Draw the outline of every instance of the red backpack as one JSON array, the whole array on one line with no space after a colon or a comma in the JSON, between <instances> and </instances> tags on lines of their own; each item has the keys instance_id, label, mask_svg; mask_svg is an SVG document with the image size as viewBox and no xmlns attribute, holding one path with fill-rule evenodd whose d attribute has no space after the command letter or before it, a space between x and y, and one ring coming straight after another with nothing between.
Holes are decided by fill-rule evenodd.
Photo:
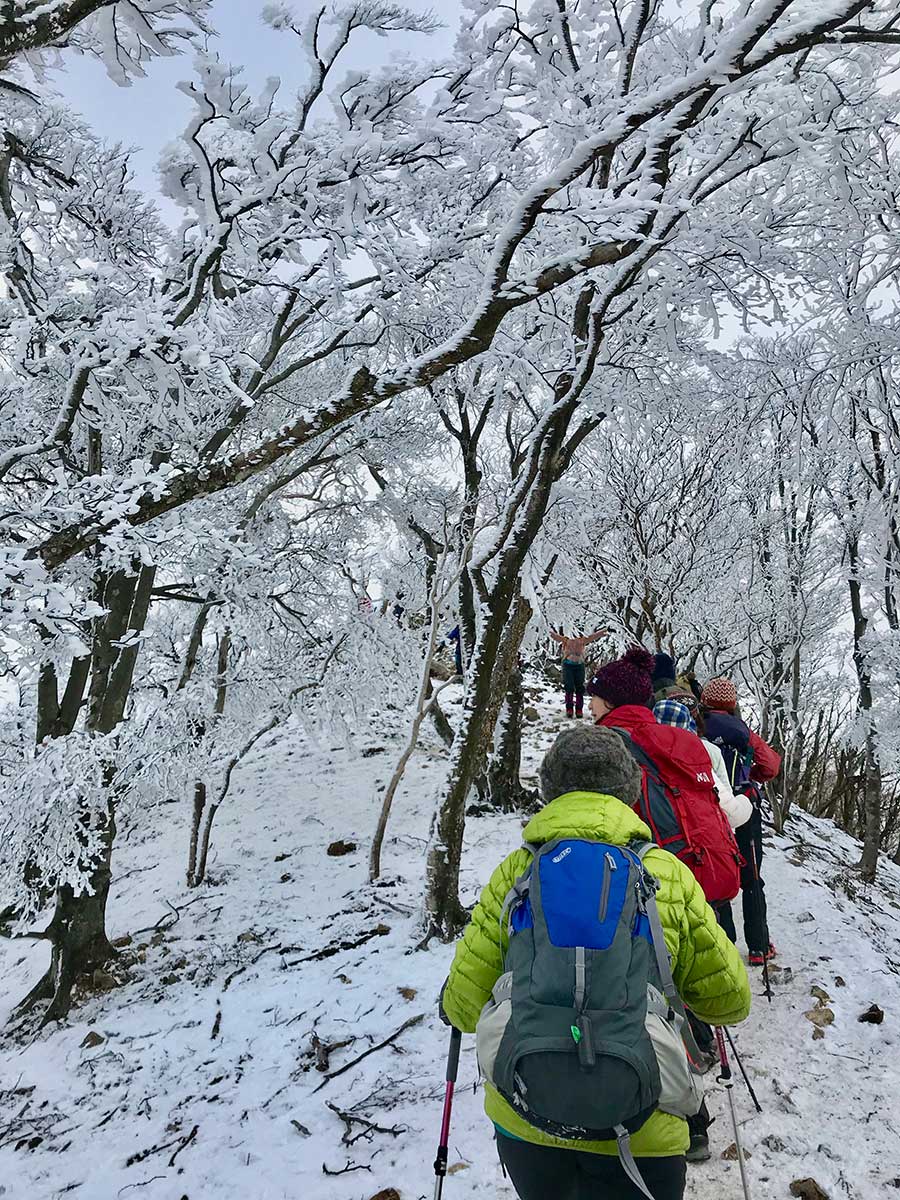
<instances>
[{"instance_id":1,"label":"red backpack","mask_svg":"<svg viewBox=\"0 0 900 1200\"><path fill-rule=\"evenodd\" d=\"M634 809L650 828L655 843L681 859L693 872L710 904L732 900L740 891L740 869L743 863L732 829L718 801L709 757L700 740L691 736L668 739L673 743L657 761L624 729L614 727L623 739L642 772L642 797ZM655 733L664 727L648 727Z\"/></svg>"}]
</instances>

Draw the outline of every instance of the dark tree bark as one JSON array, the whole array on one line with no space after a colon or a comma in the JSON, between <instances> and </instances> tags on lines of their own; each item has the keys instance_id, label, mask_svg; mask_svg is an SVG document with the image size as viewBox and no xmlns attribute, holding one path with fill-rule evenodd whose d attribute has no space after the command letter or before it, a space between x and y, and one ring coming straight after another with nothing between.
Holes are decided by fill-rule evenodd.
<instances>
[{"instance_id":1,"label":"dark tree bark","mask_svg":"<svg viewBox=\"0 0 900 1200\"><path fill-rule=\"evenodd\" d=\"M111 876L112 851L116 833L115 790L115 762L111 758L104 766L106 811L103 817L101 850L85 867L89 878L86 887L77 894L68 883L57 886L54 916L42 936L51 943L51 967L15 1011L23 1015L41 1001L49 1000L40 1025L64 1018L71 1007L72 990L76 982L87 977L117 955L106 934L105 919ZM106 613L94 622L85 732L87 736L110 734L124 718L140 645L137 635L144 629L156 573L154 567L137 567L133 574L113 572L101 592ZM74 661L67 691L83 693L86 677L83 659ZM49 712L53 707L49 679L44 681L44 702ZM60 727L57 713L59 736L75 729ZM77 715L78 708L72 699L71 709Z\"/></svg>"},{"instance_id":2,"label":"dark tree bark","mask_svg":"<svg viewBox=\"0 0 900 1200\"><path fill-rule=\"evenodd\" d=\"M514 665L531 613L531 606L518 595L515 612L508 622L497 612L491 616L476 648L462 726L455 740L448 787L436 824L436 833L429 855L427 869L427 909L429 924L427 935L451 939L461 928L468 916L457 895L465 822L465 808L469 793L484 764L490 739L505 692L506 681ZM510 597L505 612L513 605Z\"/></svg>"},{"instance_id":3,"label":"dark tree bark","mask_svg":"<svg viewBox=\"0 0 900 1200\"><path fill-rule=\"evenodd\" d=\"M116 832L114 804L110 801L103 830L103 850L94 863L87 890L77 894L66 884L57 888L54 916L43 935L51 944L51 960L49 970L15 1010L15 1015L24 1015L38 1003L47 999L49 1003L41 1018L41 1026L64 1018L70 1010L73 986L81 979L89 978L94 970L107 964L117 953L109 941L105 929L106 910L111 880L112 849ZM108 786L112 787L111 777Z\"/></svg>"},{"instance_id":4,"label":"dark tree bark","mask_svg":"<svg viewBox=\"0 0 900 1200\"><path fill-rule=\"evenodd\" d=\"M859 865L860 873L864 881L873 882L876 876L881 833L882 799L882 774L878 755L876 732L872 715L873 701L870 670L863 644L868 624L863 608L860 577L860 550L858 537L855 533L848 536L847 543L850 574L848 582L853 620L853 632L854 642L853 659L858 681L858 707L867 717L864 751L864 821L863 850Z\"/></svg>"},{"instance_id":5,"label":"dark tree bark","mask_svg":"<svg viewBox=\"0 0 900 1200\"><path fill-rule=\"evenodd\" d=\"M485 801L499 811L510 813L520 811L535 799L535 794L523 787L520 776L522 731L525 700L521 666L518 662L510 673L505 700L502 707L486 777Z\"/></svg>"},{"instance_id":6,"label":"dark tree bark","mask_svg":"<svg viewBox=\"0 0 900 1200\"><path fill-rule=\"evenodd\" d=\"M21 53L58 44L66 38L78 24L94 13L113 4L115 0L65 0L61 3L43 6L45 12L41 15L34 14L28 21L17 20L2 11L10 6L0 4L0 65L5 66L10 59Z\"/></svg>"}]
</instances>

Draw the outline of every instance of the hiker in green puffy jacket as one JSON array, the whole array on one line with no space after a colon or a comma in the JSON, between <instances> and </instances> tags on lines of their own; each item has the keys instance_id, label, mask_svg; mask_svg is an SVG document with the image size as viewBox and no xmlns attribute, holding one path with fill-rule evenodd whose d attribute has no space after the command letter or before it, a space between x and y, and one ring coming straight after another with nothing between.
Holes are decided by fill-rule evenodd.
<instances>
[{"instance_id":1,"label":"hiker in green puffy jacket","mask_svg":"<svg viewBox=\"0 0 900 1200\"><path fill-rule=\"evenodd\" d=\"M580 728L560 734L541 766L541 790L547 805L525 826L523 841L538 845L560 838L588 839L623 846L634 841L651 841L651 832L632 809L640 790L640 772L619 736L601 728ZM683 1000L699 1018L713 1025L733 1025L747 1018L752 1001L746 971L736 950L719 925L690 869L666 851L654 847L646 855L644 865L659 883L657 901L675 982ZM622 1169L615 1141L571 1141L547 1135L528 1123L489 1084L485 1086L485 1111L496 1127L500 1159L522 1200L640 1200L641 1194ZM517 879L529 869L530 851L519 847L492 874L457 949L441 1002L446 1016L461 1032L473 1032L503 968L508 936L502 917L504 903ZM688 1126L684 1119L657 1110L631 1138L631 1149L655 1200L682 1200L685 1181L685 1152L689 1144Z\"/></svg>"}]
</instances>

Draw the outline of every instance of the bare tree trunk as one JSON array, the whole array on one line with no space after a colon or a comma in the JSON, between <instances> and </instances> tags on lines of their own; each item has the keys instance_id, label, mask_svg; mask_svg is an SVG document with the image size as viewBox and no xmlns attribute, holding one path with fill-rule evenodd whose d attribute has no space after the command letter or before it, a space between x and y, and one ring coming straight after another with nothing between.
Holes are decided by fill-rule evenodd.
<instances>
[{"instance_id":1,"label":"bare tree trunk","mask_svg":"<svg viewBox=\"0 0 900 1200\"><path fill-rule=\"evenodd\" d=\"M445 685L452 681L447 681L435 691L433 699L430 703L421 692L414 718L411 724L407 740L385 792L370 853L369 872L370 883L379 878L381 873L381 856L385 834L395 794L404 775L406 767L417 745L421 727L427 716L430 708ZM426 671L430 665L431 654L426 665Z\"/></svg>"},{"instance_id":2,"label":"bare tree trunk","mask_svg":"<svg viewBox=\"0 0 900 1200\"><path fill-rule=\"evenodd\" d=\"M78 980L90 976L94 970L107 964L117 953L109 941L105 929L106 910L111 879L111 856L116 831L114 805L110 802L104 830L103 847L100 857L95 862L87 890L77 895L67 883L57 888L54 915L43 936L51 942L51 963L48 971L14 1011L15 1016L23 1015L44 999L50 1002L41 1019L41 1027L65 1017L70 1010L72 988Z\"/></svg>"},{"instance_id":3,"label":"bare tree trunk","mask_svg":"<svg viewBox=\"0 0 900 1200\"><path fill-rule=\"evenodd\" d=\"M434 935L449 940L460 930L467 916L459 898L459 875L464 833L466 800L482 766L532 610L520 591L521 571L534 540L542 526L554 485L570 464L575 451L589 432L598 426L603 417L590 417L570 433L570 426L581 395L591 377L601 339L598 320L592 324L589 341L576 331L582 350L574 377L563 373L555 383L556 402L523 465L517 490L504 516L504 533L497 551L493 586L488 590L483 577L483 563L474 570L486 614L467 674L467 691L462 725L455 739L446 793L437 816L426 868L426 941Z\"/></svg>"},{"instance_id":4,"label":"bare tree trunk","mask_svg":"<svg viewBox=\"0 0 900 1200\"><path fill-rule=\"evenodd\" d=\"M438 642L438 631L441 618L441 605L456 581L457 572L449 583L445 583L443 577L448 551L446 544L434 559L429 589L429 631L413 718L409 730L407 740L385 792L370 853L369 878L371 882L379 877L381 869L381 852L393 801L409 760L417 745L421 727L441 691L452 679L434 689L431 675Z\"/></svg>"},{"instance_id":5,"label":"bare tree trunk","mask_svg":"<svg viewBox=\"0 0 900 1200\"><path fill-rule=\"evenodd\" d=\"M116 833L115 792L115 761L109 760L104 767L106 811L101 830L101 848L89 864L89 883L77 894L68 883L57 886L55 913L43 936L51 943L51 968L15 1011L24 1014L40 1001L50 999L41 1024L63 1018L70 1009L73 984L116 956L104 928L111 873L112 851ZM105 614L94 622L86 735L111 733L123 719L133 679L140 643L138 637L146 622L155 575L155 567L138 567L131 576L122 571L111 573L102 592ZM75 660L76 682L72 691L76 693L84 670L82 660ZM91 831L96 842L97 829Z\"/></svg>"},{"instance_id":6,"label":"bare tree trunk","mask_svg":"<svg viewBox=\"0 0 900 1200\"><path fill-rule=\"evenodd\" d=\"M186 882L189 887L195 886L194 881L197 875L197 867L198 845L203 816L207 800L207 790L205 781L195 779L192 822Z\"/></svg>"},{"instance_id":7,"label":"bare tree trunk","mask_svg":"<svg viewBox=\"0 0 900 1200\"><path fill-rule=\"evenodd\" d=\"M437 818L435 834L428 857L426 902L429 925L427 936L437 935L449 941L464 924L467 915L459 899L458 888L465 820L465 806L472 785L483 766L489 742L505 692L507 677L513 668L531 613L530 604L520 596L513 617L507 624L498 613L489 617L470 668L470 686L462 725L455 740L447 791Z\"/></svg>"},{"instance_id":8,"label":"bare tree trunk","mask_svg":"<svg viewBox=\"0 0 900 1200\"><path fill-rule=\"evenodd\" d=\"M505 701L502 707L486 777L487 786L486 797L488 803L500 811L509 813L519 811L534 799L534 795L522 786L520 775L522 730L525 701L521 666L517 663L510 674Z\"/></svg>"},{"instance_id":9,"label":"bare tree trunk","mask_svg":"<svg viewBox=\"0 0 900 1200\"><path fill-rule=\"evenodd\" d=\"M848 537L849 587L854 627L854 645L853 658L858 681L858 708L867 716L867 723L864 748L864 826L863 849L859 867L862 878L868 882L875 881L881 834L882 794L882 774L878 755L876 730L872 715L873 701L870 672L863 644L868 624L863 608L859 570L860 558L858 537L854 534Z\"/></svg>"},{"instance_id":10,"label":"bare tree trunk","mask_svg":"<svg viewBox=\"0 0 900 1200\"><path fill-rule=\"evenodd\" d=\"M209 803L206 812L206 819L204 823L195 873L188 880L189 886L196 887L203 883L206 877L208 858L211 842L211 833L215 817L219 807L219 802Z\"/></svg>"},{"instance_id":11,"label":"bare tree trunk","mask_svg":"<svg viewBox=\"0 0 900 1200\"><path fill-rule=\"evenodd\" d=\"M456 736L452 726L437 697L433 695L433 688L432 693L429 697L431 701L429 708L436 730L447 749L452 748Z\"/></svg>"}]
</instances>

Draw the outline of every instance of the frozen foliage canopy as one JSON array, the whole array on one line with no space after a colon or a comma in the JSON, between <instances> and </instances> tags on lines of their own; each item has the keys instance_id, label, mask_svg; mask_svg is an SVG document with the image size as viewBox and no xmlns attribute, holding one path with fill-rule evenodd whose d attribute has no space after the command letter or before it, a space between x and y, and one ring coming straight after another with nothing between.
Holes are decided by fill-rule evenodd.
<instances>
[{"instance_id":1,"label":"frozen foliage canopy","mask_svg":"<svg viewBox=\"0 0 900 1200\"><path fill-rule=\"evenodd\" d=\"M142 0L5 4L0 46L5 101L0 146L0 573L9 700L1 715L7 777L1 862L6 898L23 928L55 898L52 967L35 995L63 1009L73 975L109 955L102 919L117 823L154 821L169 795L194 806L191 882L202 880L213 818L243 757L284 722L299 720L311 736L350 738L374 709L427 711L430 633L461 625L467 689L453 738L446 792L429 858L428 911L436 931L453 930L466 801L484 762L521 646L534 651L548 622L613 623L618 638L675 647L699 668L740 670L792 758L793 778L823 796L833 779L806 780L811 739L865 755L864 825L876 839L896 837L874 805L895 759L883 712L898 683L896 426L890 403L896 346L896 5L888 0L763 0L696 6L467 0L465 27L446 60L392 55L366 74L348 66L360 37L433 32L436 18L384 0L264 8L265 21L297 49L298 77L252 89L206 38L209 4ZM52 99L45 78L73 52L97 54L120 85L184 48L189 125L161 157L160 187L182 216L173 229L132 183L127 157ZM72 905L95 902L84 944L65 943ZM827 675L835 716L820 719L811 670Z\"/></svg>"}]
</instances>

